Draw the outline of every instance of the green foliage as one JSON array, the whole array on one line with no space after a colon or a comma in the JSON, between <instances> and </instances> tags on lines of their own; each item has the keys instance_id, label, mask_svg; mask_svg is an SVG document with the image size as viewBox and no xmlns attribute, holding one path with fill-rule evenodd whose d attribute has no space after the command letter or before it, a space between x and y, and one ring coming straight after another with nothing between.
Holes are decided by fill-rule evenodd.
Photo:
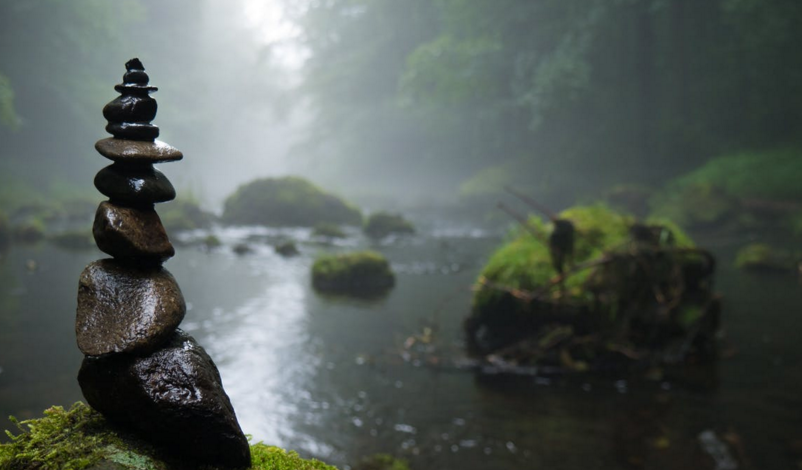
<instances>
[{"instance_id":1,"label":"green foliage","mask_svg":"<svg viewBox=\"0 0 802 470\"><path fill-rule=\"evenodd\" d=\"M793 147L754 152L745 152L721 156L706 163L697 169L670 182L667 191L681 191L688 187L718 188L728 196L741 199L750 198L782 200L802 200L802 187L799 183L802 172L802 149Z\"/></svg>"},{"instance_id":2,"label":"green foliage","mask_svg":"<svg viewBox=\"0 0 802 470\"><path fill-rule=\"evenodd\" d=\"M262 225L271 226L312 226L322 223L357 225L361 224L362 218L360 211L336 196L326 193L308 181L298 177L284 177L282 178L266 178L253 181L238 188L236 192L226 199L224 208L223 221L230 224Z\"/></svg>"},{"instance_id":3,"label":"green foliage","mask_svg":"<svg viewBox=\"0 0 802 470\"><path fill-rule=\"evenodd\" d=\"M322 291L349 293L367 293L386 290L394 285L395 277L386 258L380 254L372 251L356 252L318 256L312 267L312 283L315 288Z\"/></svg>"},{"instance_id":4,"label":"green foliage","mask_svg":"<svg viewBox=\"0 0 802 470\"><path fill-rule=\"evenodd\" d=\"M355 470L410 470L408 463L404 460L396 458L388 454L374 454L363 459L360 463L355 466Z\"/></svg>"},{"instance_id":5,"label":"green foliage","mask_svg":"<svg viewBox=\"0 0 802 470\"><path fill-rule=\"evenodd\" d=\"M415 228L410 222L400 215L383 212L378 212L370 215L367 220L363 229L368 236L375 238L382 238L392 234L411 234L415 232Z\"/></svg>"},{"instance_id":6,"label":"green foliage","mask_svg":"<svg viewBox=\"0 0 802 470\"><path fill-rule=\"evenodd\" d=\"M158 458L150 446L128 436L123 437L109 427L101 415L80 401L67 410L57 406L47 409L43 418L24 421L16 424L21 432L16 435L6 432L11 441L0 445L0 467L4 470L83 470L103 461L111 462L127 470L169 470L173 467ZM294 452L259 443L251 446L252 465L250 470L336 470L336 468L315 460L302 459ZM203 470L216 470L205 466Z\"/></svg>"}]
</instances>

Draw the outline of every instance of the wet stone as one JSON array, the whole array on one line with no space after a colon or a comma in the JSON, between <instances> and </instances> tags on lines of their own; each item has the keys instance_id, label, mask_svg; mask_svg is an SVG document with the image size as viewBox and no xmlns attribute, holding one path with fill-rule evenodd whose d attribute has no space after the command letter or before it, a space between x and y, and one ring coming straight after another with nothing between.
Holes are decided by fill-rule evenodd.
<instances>
[{"instance_id":1,"label":"wet stone","mask_svg":"<svg viewBox=\"0 0 802 470\"><path fill-rule=\"evenodd\" d=\"M110 123L135 122L148 122L154 119L157 113L157 104L156 100L148 96L143 97L139 96L124 95L118 97L106 105L103 109L103 115Z\"/></svg>"},{"instance_id":2,"label":"wet stone","mask_svg":"<svg viewBox=\"0 0 802 470\"><path fill-rule=\"evenodd\" d=\"M223 388L217 368L207 353L190 335L178 330L162 348L147 356L114 355L102 358L85 358L78 377L83 394L90 406L102 413L109 420L132 428L150 441L163 446L188 461L229 468L246 468L250 466L250 450L247 441L240 428L230 401Z\"/></svg>"},{"instance_id":3,"label":"wet stone","mask_svg":"<svg viewBox=\"0 0 802 470\"><path fill-rule=\"evenodd\" d=\"M155 163L177 161L183 158L182 152L166 143L157 140L153 142L121 139L113 138L107 138L98 141L95 145L95 149L102 155L107 158L114 161L129 162L146 162Z\"/></svg>"},{"instance_id":4,"label":"wet stone","mask_svg":"<svg viewBox=\"0 0 802 470\"><path fill-rule=\"evenodd\" d=\"M176 280L166 269L160 267L146 268L131 267L110 259L94 261L85 268L79 280L78 303L76 319L76 335L79 348L85 355L98 356L114 353L146 353L157 348L166 342L175 331L186 313L185 301Z\"/></svg>"},{"instance_id":5,"label":"wet stone","mask_svg":"<svg viewBox=\"0 0 802 470\"><path fill-rule=\"evenodd\" d=\"M135 164L115 163L100 170L94 180L95 187L104 195L108 197L115 203L138 206L170 201L176 197L176 192L172 184L164 174L156 169L150 164Z\"/></svg>"},{"instance_id":6,"label":"wet stone","mask_svg":"<svg viewBox=\"0 0 802 470\"><path fill-rule=\"evenodd\" d=\"M149 123L129 122L122 122L120 123L109 123L106 127L106 131L111 134L116 138L143 141L154 141L159 135L159 130L158 126Z\"/></svg>"},{"instance_id":7,"label":"wet stone","mask_svg":"<svg viewBox=\"0 0 802 470\"><path fill-rule=\"evenodd\" d=\"M155 210L126 207L104 201L98 207L93 227L93 234L97 245L100 250L116 258L145 263L154 262L162 262L175 255L175 251L170 241L158 215Z\"/></svg>"}]
</instances>

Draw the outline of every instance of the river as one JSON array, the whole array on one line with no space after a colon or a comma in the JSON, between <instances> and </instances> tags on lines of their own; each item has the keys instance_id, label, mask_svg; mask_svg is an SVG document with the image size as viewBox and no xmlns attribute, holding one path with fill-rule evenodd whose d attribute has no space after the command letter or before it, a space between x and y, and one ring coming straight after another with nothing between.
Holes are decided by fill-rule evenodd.
<instances>
[{"instance_id":1,"label":"river","mask_svg":"<svg viewBox=\"0 0 802 470\"><path fill-rule=\"evenodd\" d=\"M717 289L724 295L722 357L715 365L689 367L677 375L648 379L479 375L449 367L436 367L402 354L406 339L435 324L439 355L453 359L461 349L461 322L470 310L471 286L485 260L502 239L502 231L429 223L418 235L374 244L353 231L348 239L331 245L310 239L309 230L215 229L224 245L209 250L191 242L206 233L185 234L175 257L166 264L181 286L189 306L182 328L194 335L216 361L244 431L258 441L289 448L347 469L365 455L382 452L408 459L414 470L531 469L662 469L717 468L713 458L700 446L700 433L727 444L728 453L743 468L771 469L798 468L802 459L802 289L794 276L787 274L750 274L732 269L732 255L740 240L712 239L700 242L720 255ZM96 250L66 251L45 243L30 247L14 247L0 259L0 417L34 418L50 405L68 405L83 398L75 378L82 359L74 340L74 316L78 276L86 264L105 255ZM370 300L320 296L310 288L309 270L315 253L370 246L388 256L397 274L397 286L384 298ZM299 240L300 256L283 259L268 243L283 236ZM247 240L255 250L245 255L234 254L232 246ZM0 427L12 428L4 418Z\"/></svg>"}]
</instances>

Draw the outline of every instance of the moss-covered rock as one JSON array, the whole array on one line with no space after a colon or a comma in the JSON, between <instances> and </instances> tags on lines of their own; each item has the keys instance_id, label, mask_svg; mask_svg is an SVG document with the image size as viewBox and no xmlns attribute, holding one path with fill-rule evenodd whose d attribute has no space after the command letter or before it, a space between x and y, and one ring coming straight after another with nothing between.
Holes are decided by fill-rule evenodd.
<instances>
[{"instance_id":1,"label":"moss-covered rock","mask_svg":"<svg viewBox=\"0 0 802 470\"><path fill-rule=\"evenodd\" d=\"M743 247L736 253L735 266L740 269L759 271L789 271L795 268L799 261L790 253L776 249L766 244L760 243L755 243Z\"/></svg>"},{"instance_id":2,"label":"moss-covered rock","mask_svg":"<svg viewBox=\"0 0 802 470\"><path fill-rule=\"evenodd\" d=\"M341 227L335 224L327 223L322 223L316 225L313 230L311 235L314 237L327 238L345 238L346 234Z\"/></svg>"},{"instance_id":3,"label":"moss-covered rock","mask_svg":"<svg viewBox=\"0 0 802 470\"><path fill-rule=\"evenodd\" d=\"M4 470L98 470L102 469L123 470L176 470L186 468L179 462L172 461L168 452L155 448L111 425L98 413L82 403L77 403L68 410L56 406L46 410L43 418L25 421L18 423L20 434L7 433L12 442L0 445L0 467ZM319 461L302 459L296 453L259 443L251 446L252 470L337 470ZM204 470L214 470L210 467Z\"/></svg>"},{"instance_id":4,"label":"moss-covered rock","mask_svg":"<svg viewBox=\"0 0 802 470\"><path fill-rule=\"evenodd\" d=\"M315 261L312 267L312 283L314 288L320 291L327 292L359 295L377 293L385 291L393 286L395 282L395 277L386 258L380 254L372 251L363 251L331 255L321 255Z\"/></svg>"},{"instance_id":5,"label":"moss-covered rock","mask_svg":"<svg viewBox=\"0 0 802 470\"><path fill-rule=\"evenodd\" d=\"M367 220L363 229L368 236L375 238L382 238L392 234L411 234L415 232L414 226L401 215L379 212L370 215Z\"/></svg>"},{"instance_id":6,"label":"moss-covered rock","mask_svg":"<svg viewBox=\"0 0 802 470\"><path fill-rule=\"evenodd\" d=\"M616 212L603 205L573 207L561 213L558 217L572 221L576 231L573 258L561 276L554 267L547 243L554 225L536 218L530 219L528 230L519 229L513 232L508 241L493 254L479 277L474 296L472 313L465 324L471 349L483 355L500 351L517 344L531 352L521 356L540 364L550 361L577 370L585 368L609 352L606 348L611 344L626 344L627 348L662 348L687 331L682 322L688 322L681 312L689 311L688 306L700 306L695 322L702 321L712 303L711 280L714 260L708 253L696 249L688 236L671 223L652 221L638 223L633 217ZM593 345L573 341L591 335L596 338ZM563 344L566 351L553 346Z\"/></svg>"},{"instance_id":7,"label":"moss-covered rock","mask_svg":"<svg viewBox=\"0 0 802 470\"><path fill-rule=\"evenodd\" d=\"M298 177L258 179L238 188L235 193L227 198L224 205L223 222L230 224L276 226L296 226L311 227L323 223L350 225L360 225L362 221L361 213L356 207L331 194L325 192L308 181Z\"/></svg>"},{"instance_id":8,"label":"moss-covered rock","mask_svg":"<svg viewBox=\"0 0 802 470\"><path fill-rule=\"evenodd\" d=\"M300 254L296 244L292 241L286 241L275 245L275 252L284 257L289 257L296 256Z\"/></svg>"},{"instance_id":9,"label":"moss-covered rock","mask_svg":"<svg viewBox=\"0 0 802 470\"><path fill-rule=\"evenodd\" d=\"M162 204L157 205L156 209L165 228L170 233L192 230L210 228L216 217L211 213L203 210L198 201L191 198L180 198L176 200Z\"/></svg>"},{"instance_id":10,"label":"moss-covered rock","mask_svg":"<svg viewBox=\"0 0 802 470\"><path fill-rule=\"evenodd\" d=\"M739 201L719 187L705 182L687 184L681 182L671 184L654 196L650 201L652 215L671 220L684 227L695 228L704 228L718 226L737 219L738 216L743 215Z\"/></svg>"}]
</instances>

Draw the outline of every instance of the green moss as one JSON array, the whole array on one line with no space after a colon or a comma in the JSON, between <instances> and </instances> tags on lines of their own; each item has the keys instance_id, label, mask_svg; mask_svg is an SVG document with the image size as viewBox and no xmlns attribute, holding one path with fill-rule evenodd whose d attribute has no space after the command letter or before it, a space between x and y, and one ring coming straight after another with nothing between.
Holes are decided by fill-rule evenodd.
<instances>
[{"instance_id":1,"label":"green moss","mask_svg":"<svg viewBox=\"0 0 802 470\"><path fill-rule=\"evenodd\" d=\"M193 198L189 197L187 198L182 198L163 204L157 205L157 211L164 226L168 232L173 232L209 228L212 224L214 220L214 215L202 209L199 202Z\"/></svg>"},{"instance_id":2,"label":"green moss","mask_svg":"<svg viewBox=\"0 0 802 470\"><path fill-rule=\"evenodd\" d=\"M365 458L355 466L355 470L410 470L408 463L404 460L399 459L387 454L376 454Z\"/></svg>"},{"instance_id":3,"label":"green moss","mask_svg":"<svg viewBox=\"0 0 802 470\"><path fill-rule=\"evenodd\" d=\"M779 251L766 244L760 243L753 243L742 248L736 253L735 266L740 269L755 270L791 270L795 263L795 259L790 254Z\"/></svg>"},{"instance_id":4,"label":"green moss","mask_svg":"<svg viewBox=\"0 0 802 470\"><path fill-rule=\"evenodd\" d=\"M738 198L750 198L784 200L802 200L802 187L799 183L799 179L802 174L802 149L791 147L782 148L725 155L711 160L698 169L675 180L672 184L680 187L694 185L711 185L722 189L726 195Z\"/></svg>"},{"instance_id":5,"label":"green moss","mask_svg":"<svg viewBox=\"0 0 802 470\"><path fill-rule=\"evenodd\" d=\"M109 425L101 415L82 403L77 403L67 410L57 406L46 410L43 418L25 421L17 424L21 432L16 435L6 432L12 441L0 445L0 467L4 470L76 470L89 469L104 462L111 468L126 470L169 470L175 467L160 459L152 447L132 437L122 435ZM333 467L316 460L301 459L296 453L259 443L251 446L252 465L251 470L337 470ZM205 470L214 470L210 466Z\"/></svg>"},{"instance_id":6,"label":"green moss","mask_svg":"<svg viewBox=\"0 0 802 470\"><path fill-rule=\"evenodd\" d=\"M410 234L415 232L414 226L400 215L383 212L379 212L370 215L366 222L363 230L369 236L375 238L382 238L392 234Z\"/></svg>"},{"instance_id":7,"label":"green moss","mask_svg":"<svg viewBox=\"0 0 802 470\"><path fill-rule=\"evenodd\" d=\"M395 277L386 258L380 254L372 251L364 251L341 254L318 256L312 267L312 283L315 288L322 291L346 293L366 293L386 290L394 285Z\"/></svg>"},{"instance_id":8,"label":"green moss","mask_svg":"<svg viewBox=\"0 0 802 470\"><path fill-rule=\"evenodd\" d=\"M315 226L312 232L312 237L337 238L345 238L346 234L338 225L329 223L322 223Z\"/></svg>"},{"instance_id":9,"label":"green moss","mask_svg":"<svg viewBox=\"0 0 802 470\"><path fill-rule=\"evenodd\" d=\"M322 223L353 225L361 225L362 219L360 211L352 205L333 195L325 192L308 181L297 177L285 177L283 178L266 178L253 181L238 188L236 192L227 198L224 205L223 221L229 224L262 225L269 226L299 226L310 227Z\"/></svg>"},{"instance_id":10,"label":"green moss","mask_svg":"<svg viewBox=\"0 0 802 470\"><path fill-rule=\"evenodd\" d=\"M530 230L540 234L540 240L527 231L519 227L512 233L509 241L496 250L482 271L479 277L512 289L535 290L547 284L557 273L552 265L546 241L553 227L551 223L546 224L538 218L530 218ZM564 211L558 216L573 222L576 230L573 263L578 264L599 258L609 251L620 251L626 248L630 239L629 231L635 219L631 216L614 211L604 204L586 206L575 206ZM566 293L575 300L584 301L590 300L587 284L594 271L590 269L577 272L565 280ZM663 226L677 247L694 247L693 242L688 235L671 222L663 219L650 219L648 223ZM481 310L483 306L498 299L504 293L493 289L477 289L474 298L474 308ZM555 290L554 295L560 294Z\"/></svg>"}]
</instances>

